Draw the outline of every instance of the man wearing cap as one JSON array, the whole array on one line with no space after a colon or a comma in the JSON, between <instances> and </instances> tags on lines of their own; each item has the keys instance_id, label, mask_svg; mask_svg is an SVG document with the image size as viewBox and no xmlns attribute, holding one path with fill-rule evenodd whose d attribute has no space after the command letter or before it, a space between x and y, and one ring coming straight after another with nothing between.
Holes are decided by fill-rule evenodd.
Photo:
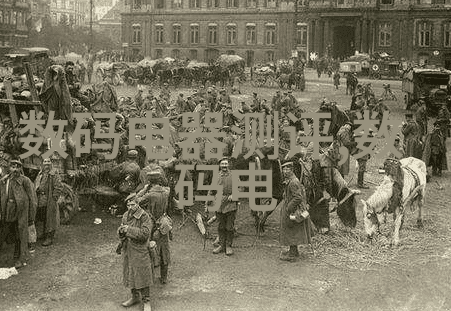
<instances>
[{"instance_id":1,"label":"man wearing cap","mask_svg":"<svg viewBox=\"0 0 451 311\"><path fill-rule=\"evenodd\" d=\"M428 119L427 113L426 104L424 100L420 100L418 109L414 112L415 119L420 128L420 132L421 138L422 140L423 136L427 135Z\"/></svg>"},{"instance_id":2,"label":"man wearing cap","mask_svg":"<svg viewBox=\"0 0 451 311\"><path fill-rule=\"evenodd\" d=\"M445 138L440 128L440 124L438 122L434 122L434 127L433 131L426 136L425 144L424 149L423 156L423 160L427 167L432 166L432 175L440 177L442 176L442 170L446 170L448 169L447 165L446 148Z\"/></svg>"},{"instance_id":3,"label":"man wearing cap","mask_svg":"<svg viewBox=\"0 0 451 311\"><path fill-rule=\"evenodd\" d=\"M436 121L437 121L439 125L445 140L446 142L446 138L449 136L450 120L451 116L446 103L442 103L441 108L439 109Z\"/></svg>"},{"instance_id":4,"label":"man wearing cap","mask_svg":"<svg viewBox=\"0 0 451 311\"><path fill-rule=\"evenodd\" d=\"M160 183L161 181L161 172L157 170L155 171L147 171L147 177L148 183L142 190L137 193L136 200L147 212L155 222L155 226L152 232L152 239L157 243L157 253L160 257L160 280L161 284L166 284L168 275L168 267L170 263L170 255L169 240L172 235L172 220L167 216L168 200L170 191L170 187L162 187Z\"/></svg>"},{"instance_id":5,"label":"man wearing cap","mask_svg":"<svg viewBox=\"0 0 451 311\"><path fill-rule=\"evenodd\" d=\"M402 131L403 136L404 134L404 144L406 153L406 157L414 157L422 160L422 148L423 148L421 140L420 141L421 135L420 128L413 118L413 114L409 113L405 114L406 122L403 122Z\"/></svg>"},{"instance_id":6,"label":"man wearing cap","mask_svg":"<svg viewBox=\"0 0 451 311\"><path fill-rule=\"evenodd\" d=\"M228 107L232 105L232 102L229 95L227 94L225 88L221 89L220 94L219 102L223 105Z\"/></svg>"},{"instance_id":7,"label":"man wearing cap","mask_svg":"<svg viewBox=\"0 0 451 311\"><path fill-rule=\"evenodd\" d=\"M137 162L138 152L135 150L128 150L127 157L126 161L116 166L111 170L110 175L111 179L117 182L117 190L121 195L121 202L131 193L135 190L138 185L139 181L140 171L140 167ZM119 212L125 212L125 207L122 205Z\"/></svg>"},{"instance_id":8,"label":"man wearing cap","mask_svg":"<svg viewBox=\"0 0 451 311\"><path fill-rule=\"evenodd\" d=\"M185 103L184 94L182 93L180 93L179 96L176 101L177 111L178 114L183 114L185 111Z\"/></svg>"},{"instance_id":9,"label":"man wearing cap","mask_svg":"<svg viewBox=\"0 0 451 311\"><path fill-rule=\"evenodd\" d=\"M122 248L121 252L123 260L123 283L125 287L130 289L132 294L131 298L123 302L121 306L130 307L141 302L143 310L147 311L151 311L150 298L150 287L153 283L152 265L148 248L149 242L154 225L150 215L140 207L133 197L129 197L126 201L127 210L124 214L120 225L117 231L118 236L122 243Z\"/></svg>"},{"instance_id":10,"label":"man wearing cap","mask_svg":"<svg viewBox=\"0 0 451 311\"><path fill-rule=\"evenodd\" d=\"M60 223L59 205L63 199L63 187L61 179L58 173L54 169L50 157L43 160L42 168L37 177L34 184L38 200L36 220L43 223L43 239L42 246L48 246L52 245L55 232Z\"/></svg>"},{"instance_id":11,"label":"man wearing cap","mask_svg":"<svg viewBox=\"0 0 451 311\"><path fill-rule=\"evenodd\" d=\"M358 158L357 157L358 169L358 177L357 182L358 188L363 189L369 189L369 186L365 185L364 181L364 177L367 167L367 163L370 158L372 154L368 153ZM368 140L369 141L364 141L363 145L368 148L371 144L371 139L374 137L372 129L369 129ZM354 155L359 154L363 152L363 150L359 148L354 148L350 155ZM362 135L355 135L356 137L360 137Z\"/></svg>"},{"instance_id":12,"label":"man wearing cap","mask_svg":"<svg viewBox=\"0 0 451 311\"><path fill-rule=\"evenodd\" d=\"M29 178L23 175L22 170L22 163L18 160L10 160L10 173L0 179L0 200L1 204L0 223L0 248L9 232L15 236L15 247L14 254L15 266L17 269L24 266L29 258L29 247L28 249L29 234L28 227L33 225L36 213L37 200L33 184Z\"/></svg>"},{"instance_id":13,"label":"man wearing cap","mask_svg":"<svg viewBox=\"0 0 451 311\"><path fill-rule=\"evenodd\" d=\"M289 246L289 250L281 252L279 259L281 260L293 262L299 258L298 244L311 244L311 227L306 199L305 190L303 186L293 172L293 162L289 161L282 164L282 170L284 178L284 187L283 202L280 213L280 244L283 246Z\"/></svg>"},{"instance_id":14,"label":"man wearing cap","mask_svg":"<svg viewBox=\"0 0 451 311\"><path fill-rule=\"evenodd\" d=\"M337 141L339 145L339 147L344 147L348 150L346 158L346 160L338 169L342 176L344 177L349 174L350 164L350 156L352 151L353 151L356 146L356 144L353 138L352 122L347 122L342 126L341 126L336 135L337 137Z\"/></svg>"},{"instance_id":15,"label":"man wearing cap","mask_svg":"<svg viewBox=\"0 0 451 311\"><path fill-rule=\"evenodd\" d=\"M164 169L159 165L157 159L150 158L149 160L148 158L148 163L140 172L139 183L135 191L137 193L143 189L149 182L147 176L149 172L153 172L158 171L160 174L160 179L159 183L163 186L168 186L168 180L165 173Z\"/></svg>"},{"instance_id":16,"label":"man wearing cap","mask_svg":"<svg viewBox=\"0 0 451 311\"><path fill-rule=\"evenodd\" d=\"M252 108L252 112L261 112L261 101L259 97L258 99L258 94L255 92L253 92L253 96L251 108Z\"/></svg>"},{"instance_id":17,"label":"man wearing cap","mask_svg":"<svg viewBox=\"0 0 451 311\"><path fill-rule=\"evenodd\" d=\"M277 90L275 95L273 96L271 104L271 109L274 111L280 111L281 107L282 96L281 95L280 90Z\"/></svg>"},{"instance_id":18,"label":"man wearing cap","mask_svg":"<svg viewBox=\"0 0 451 311\"><path fill-rule=\"evenodd\" d=\"M240 112L242 114L250 113L251 111L250 107L243 101L241 103L241 108L237 111Z\"/></svg>"},{"instance_id":19,"label":"man wearing cap","mask_svg":"<svg viewBox=\"0 0 451 311\"><path fill-rule=\"evenodd\" d=\"M142 96L143 92L142 88L139 88L137 94L135 95L134 102L137 108L141 110L142 109L144 108L144 102Z\"/></svg>"},{"instance_id":20,"label":"man wearing cap","mask_svg":"<svg viewBox=\"0 0 451 311\"><path fill-rule=\"evenodd\" d=\"M11 158L11 155L7 153L5 153L6 148L2 145L0 145L0 167L1 171L0 178L7 174L7 172L9 168L9 162Z\"/></svg>"},{"instance_id":21,"label":"man wearing cap","mask_svg":"<svg viewBox=\"0 0 451 311\"><path fill-rule=\"evenodd\" d=\"M216 193L215 200L221 200L221 203L218 212L216 213L218 221L218 226L219 246L213 250L213 254L217 254L225 252L227 256L233 255L233 251L232 246L234 235L235 226L234 226L237 209L237 202L232 199L232 174L229 169L229 162L228 158L222 158L219 164L220 168L218 183L222 188L222 197L219 197L219 193ZM212 195L210 190L208 195Z\"/></svg>"}]
</instances>

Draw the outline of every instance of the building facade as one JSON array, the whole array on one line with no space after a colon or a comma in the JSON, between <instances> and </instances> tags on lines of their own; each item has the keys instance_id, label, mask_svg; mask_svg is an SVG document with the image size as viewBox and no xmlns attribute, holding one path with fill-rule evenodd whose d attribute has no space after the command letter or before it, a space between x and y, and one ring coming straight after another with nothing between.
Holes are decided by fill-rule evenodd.
<instances>
[{"instance_id":1,"label":"building facade","mask_svg":"<svg viewBox=\"0 0 451 311\"><path fill-rule=\"evenodd\" d=\"M8 53L11 48L28 46L28 36L29 34L28 27L30 16L30 3L26 0L0 0L0 55Z\"/></svg>"},{"instance_id":2,"label":"building facade","mask_svg":"<svg viewBox=\"0 0 451 311\"><path fill-rule=\"evenodd\" d=\"M90 0L51 0L50 8L52 17L52 24L56 25L64 19L65 19L68 25L75 26L89 26L90 20Z\"/></svg>"},{"instance_id":3,"label":"building facade","mask_svg":"<svg viewBox=\"0 0 451 311\"><path fill-rule=\"evenodd\" d=\"M261 0L128 0L127 13L122 14L122 40L125 52L130 55L140 55L154 58L167 57L195 59L201 61L208 61L220 54L237 54L243 57L248 65L289 58L296 54L303 58L308 58L311 52L316 52L320 56L329 56L343 59L357 52L366 53L385 52L397 59L404 59L420 63L425 62L451 68L451 0L300 0L296 1Z\"/></svg>"}]
</instances>

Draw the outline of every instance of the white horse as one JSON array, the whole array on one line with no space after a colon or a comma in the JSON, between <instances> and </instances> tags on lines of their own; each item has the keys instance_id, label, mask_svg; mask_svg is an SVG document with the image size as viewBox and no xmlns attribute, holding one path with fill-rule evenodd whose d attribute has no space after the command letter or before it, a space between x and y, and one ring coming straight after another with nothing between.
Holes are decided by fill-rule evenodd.
<instances>
[{"instance_id":1,"label":"white horse","mask_svg":"<svg viewBox=\"0 0 451 311\"><path fill-rule=\"evenodd\" d=\"M413 211L415 202L418 208L417 226L420 228L423 226L422 211L424 204L427 171L425 163L418 159L411 157L399 160L393 159L387 159L384 164L386 176L383 182L376 190L366 201L362 200L363 206L364 227L368 238L372 238L379 229L380 224L386 213L393 213L394 223L393 243L396 247L399 242L399 231L402 225L405 210L408 205Z\"/></svg>"}]
</instances>

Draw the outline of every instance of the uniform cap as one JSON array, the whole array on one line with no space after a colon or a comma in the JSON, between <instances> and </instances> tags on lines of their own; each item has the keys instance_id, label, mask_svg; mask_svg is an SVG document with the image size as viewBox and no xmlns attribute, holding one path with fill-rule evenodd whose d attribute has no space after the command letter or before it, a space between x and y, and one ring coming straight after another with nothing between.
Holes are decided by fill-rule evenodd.
<instances>
[{"instance_id":1,"label":"uniform cap","mask_svg":"<svg viewBox=\"0 0 451 311\"><path fill-rule=\"evenodd\" d=\"M14 163L19 165L22 166L22 164L20 160L12 160L11 159L10 164L13 164Z\"/></svg>"},{"instance_id":2,"label":"uniform cap","mask_svg":"<svg viewBox=\"0 0 451 311\"><path fill-rule=\"evenodd\" d=\"M127 154L129 158L136 158L138 156L138 152L135 150L129 150Z\"/></svg>"},{"instance_id":3,"label":"uniform cap","mask_svg":"<svg viewBox=\"0 0 451 311\"><path fill-rule=\"evenodd\" d=\"M288 161L284 163L280 166L283 168L284 167L288 167L292 168L293 167L293 163L292 161Z\"/></svg>"}]
</instances>

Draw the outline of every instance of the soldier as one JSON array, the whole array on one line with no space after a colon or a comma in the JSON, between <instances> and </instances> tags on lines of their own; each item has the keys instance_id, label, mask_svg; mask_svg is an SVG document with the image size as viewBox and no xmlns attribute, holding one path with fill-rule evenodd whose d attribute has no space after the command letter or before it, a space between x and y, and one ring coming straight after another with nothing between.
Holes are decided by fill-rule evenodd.
<instances>
[{"instance_id":1,"label":"soldier","mask_svg":"<svg viewBox=\"0 0 451 311\"><path fill-rule=\"evenodd\" d=\"M334 85L336 90L338 90L338 86L340 85L340 76L339 71L336 71L334 74L333 79Z\"/></svg>"},{"instance_id":2,"label":"soldier","mask_svg":"<svg viewBox=\"0 0 451 311\"><path fill-rule=\"evenodd\" d=\"M427 113L426 104L424 100L420 100L419 103L420 106L418 108L414 113L415 113L415 119L420 128L420 132L421 138L422 140L423 136L427 135L427 131L428 119Z\"/></svg>"},{"instance_id":3,"label":"soldier","mask_svg":"<svg viewBox=\"0 0 451 311\"><path fill-rule=\"evenodd\" d=\"M53 165L49 157L43 160L41 172L39 172L34 184L38 201L36 217L36 220L43 223L43 236L44 240L41 245L44 246L48 246L52 245L56 229L57 229L60 223L59 205L63 199L63 187L61 179L57 171L53 169Z\"/></svg>"},{"instance_id":4,"label":"soldier","mask_svg":"<svg viewBox=\"0 0 451 311\"><path fill-rule=\"evenodd\" d=\"M219 102L223 105L230 107L231 107L232 103L232 102L229 95L226 94L226 90L223 88L222 90L221 88Z\"/></svg>"},{"instance_id":5,"label":"soldier","mask_svg":"<svg viewBox=\"0 0 451 311\"><path fill-rule=\"evenodd\" d=\"M311 244L311 234L312 230L309 217L308 208L306 201L305 189L293 172L293 162L287 162L282 165L282 169L285 180L284 181L285 190L283 196L283 204L280 213L280 244L283 246L289 246L289 251L280 253L280 260L295 262L299 257L298 244Z\"/></svg>"},{"instance_id":6,"label":"soldier","mask_svg":"<svg viewBox=\"0 0 451 311\"><path fill-rule=\"evenodd\" d=\"M422 143L420 139L421 135L420 128L413 118L413 114L407 113L406 115L405 113L406 121L407 122L403 122L402 131L403 136L404 134L404 144L406 153L406 157L414 157L420 159L422 158Z\"/></svg>"},{"instance_id":7,"label":"soldier","mask_svg":"<svg viewBox=\"0 0 451 311\"><path fill-rule=\"evenodd\" d=\"M14 258L15 262L14 267L18 269L26 265L26 262L29 258L29 234L28 227L34 224L37 202L36 195L33 184L29 178L23 175L22 170L22 163L18 160L10 160L10 173L0 179L0 196L1 200L0 219L0 248L8 235L13 235L15 240Z\"/></svg>"},{"instance_id":8,"label":"soldier","mask_svg":"<svg viewBox=\"0 0 451 311\"><path fill-rule=\"evenodd\" d=\"M137 108L141 110L143 107L144 109L144 102L142 97L143 91L141 88L139 88L137 94L135 95L134 102Z\"/></svg>"},{"instance_id":9,"label":"soldier","mask_svg":"<svg viewBox=\"0 0 451 311\"><path fill-rule=\"evenodd\" d=\"M274 111L280 111L281 107L282 96L281 95L280 90L277 90L275 95L273 96L271 104L271 109Z\"/></svg>"},{"instance_id":10,"label":"soldier","mask_svg":"<svg viewBox=\"0 0 451 311\"><path fill-rule=\"evenodd\" d=\"M232 196L232 174L229 169L229 162L228 158L224 158L219 162L220 169L218 185L222 186L222 197L219 197L219 193L216 193L215 200L221 200L219 211L216 213L219 224L218 223L219 246L213 250L213 254L217 254L225 252L227 256L233 255L233 251L232 246L234 234L235 226L234 226L237 209L237 202L234 202ZM208 210L207 206L205 210Z\"/></svg>"},{"instance_id":11,"label":"soldier","mask_svg":"<svg viewBox=\"0 0 451 311\"><path fill-rule=\"evenodd\" d=\"M127 211L123 215L121 224L117 231L118 236L122 243L123 273L123 283L125 287L131 289L132 297L121 304L125 307L130 307L141 302L143 311L151 311L150 298L150 287L153 283L153 276L149 251L149 241L154 225L152 220L148 213L139 206L134 197L128 197L126 200Z\"/></svg>"},{"instance_id":12,"label":"soldier","mask_svg":"<svg viewBox=\"0 0 451 311\"><path fill-rule=\"evenodd\" d=\"M168 268L170 261L170 257L169 240L172 239L172 220L167 216L168 200L170 191L169 187L165 187L161 186L161 175L160 171L149 171L147 175L148 184L139 192L136 195L136 202L141 205L151 217L154 220L155 226L152 232L152 240L156 242L157 246L157 251L160 261L160 280L161 284L167 284Z\"/></svg>"},{"instance_id":13,"label":"soldier","mask_svg":"<svg viewBox=\"0 0 451 311\"><path fill-rule=\"evenodd\" d=\"M449 136L450 116L451 118L450 113L447 107L446 103L443 103L438 113L436 122L437 121L439 125L445 140L446 142L446 138Z\"/></svg>"},{"instance_id":14,"label":"soldier","mask_svg":"<svg viewBox=\"0 0 451 311\"><path fill-rule=\"evenodd\" d=\"M357 185L358 183L358 188L365 189L369 189L369 186L365 185L364 182L364 175L366 171L367 167L367 163L368 161L371 157L370 153L369 153L359 158L357 158L358 168L358 178ZM360 148L355 148L351 155L355 155L363 152L362 151ZM373 132L370 128L368 136L370 139L374 137ZM372 142L363 142L364 146L369 147L371 143ZM361 137L361 135L354 135L357 137Z\"/></svg>"},{"instance_id":15,"label":"soldier","mask_svg":"<svg viewBox=\"0 0 451 311\"><path fill-rule=\"evenodd\" d=\"M445 138L440 128L441 124L435 121L433 131L426 136L425 146L423 156L423 160L427 166L432 165L432 175L440 177L442 176L442 170L447 170L446 147Z\"/></svg>"},{"instance_id":16,"label":"soldier","mask_svg":"<svg viewBox=\"0 0 451 311\"><path fill-rule=\"evenodd\" d=\"M258 98L258 94L255 92L253 92L253 96L251 108L252 108L252 112L261 112L261 100Z\"/></svg>"},{"instance_id":17,"label":"soldier","mask_svg":"<svg viewBox=\"0 0 451 311\"><path fill-rule=\"evenodd\" d=\"M339 144L339 146L343 146L344 147L348 150L348 155L345 162L339 168L340 173L344 177L349 174L350 164L350 155L351 153L354 149L356 145L354 140L353 139L352 123L350 122L346 122L338 131L336 137L337 135L337 140Z\"/></svg>"},{"instance_id":18,"label":"soldier","mask_svg":"<svg viewBox=\"0 0 451 311\"><path fill-rule=\"evenodd\" d=\"M176 101L177 110L178 114L183 114L185 111L185 101L183 97L185 95L182 93L180 93L179 96Z\"/></svg>"}]
</instances>

